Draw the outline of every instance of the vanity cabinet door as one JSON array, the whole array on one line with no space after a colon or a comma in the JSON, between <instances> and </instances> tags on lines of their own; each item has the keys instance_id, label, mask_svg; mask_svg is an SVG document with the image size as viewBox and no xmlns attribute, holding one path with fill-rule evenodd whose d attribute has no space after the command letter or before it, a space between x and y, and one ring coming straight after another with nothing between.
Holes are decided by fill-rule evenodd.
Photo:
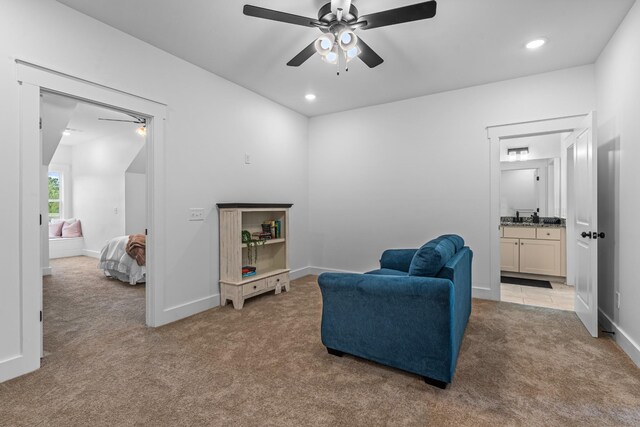
<instances>
[{"instance_id":1,"label":"vanity cabinet door","mask_svg":"<svg viewBox=\"0 0 640 427\"><path fill-rule=\"evenodd\" d=\"M533 274L559 276L561 275L561 241L525 239L520 239L520 272Z\"/></svg>"},{"instance_id":2,"label":"vanity cabinet door","mask_svg":"<svg viewBox=\"0 0 640 427\"><path fill-rule=\"evenodd\" d=\"M501 238L501 246L500 250L501 256L501 271L519 272L519 260L520 256L519 239L509 238Z\"/></svg>"}]
</instances>

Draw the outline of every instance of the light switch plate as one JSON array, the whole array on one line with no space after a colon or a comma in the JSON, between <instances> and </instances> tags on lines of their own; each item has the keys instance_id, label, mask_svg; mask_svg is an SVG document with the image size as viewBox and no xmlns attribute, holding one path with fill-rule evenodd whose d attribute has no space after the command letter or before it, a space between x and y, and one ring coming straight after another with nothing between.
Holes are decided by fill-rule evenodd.
<instances>
[{"instance_id":1,"label":"light switch plate","mask_svg":"<svg viewBox=\"0 0 640 427\"><path fill-rule=\"evenodd\" d=\"M204 221L205 219L205 212L204 208L190 208L189 211L189 216L188 220L191 221Z\"/></svg>"}]
</instances>

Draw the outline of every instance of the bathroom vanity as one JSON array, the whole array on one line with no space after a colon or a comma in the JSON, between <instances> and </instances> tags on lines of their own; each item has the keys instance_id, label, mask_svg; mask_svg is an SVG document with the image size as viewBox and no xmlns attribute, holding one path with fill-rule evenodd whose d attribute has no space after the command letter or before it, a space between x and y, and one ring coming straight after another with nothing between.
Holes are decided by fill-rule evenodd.
<instances>
[{"instance_id":1,"label":"bathroom vanity","mask_svg":"<svg viewBox=\"0 0 640 427\"><path fill-rule=\"evenodd\" d=\"M564 224L536 224L529 222L522 223L502 223L500 230L501 271L561 277L566 277L566 230Z\"/></svg>"}]
</instances>

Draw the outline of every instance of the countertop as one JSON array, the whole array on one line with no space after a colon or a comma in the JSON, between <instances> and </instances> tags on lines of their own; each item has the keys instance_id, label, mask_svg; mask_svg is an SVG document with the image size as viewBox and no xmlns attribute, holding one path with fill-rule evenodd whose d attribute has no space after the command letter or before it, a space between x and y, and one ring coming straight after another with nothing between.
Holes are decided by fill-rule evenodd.
<instances>
[{"instance_id":1,"label":"countertop","mask_svg":"<svg viewBox=\"0 0 640 427\"><path fill-rule=\"evenodd\" d=\"M548 224L540 223L524 222L520 223L510 222L501 222L500 226L517 227L525 227L532 228L530 227L547 228L565 228L567 227L563 224Z\"/></svg>"}]
</instances>

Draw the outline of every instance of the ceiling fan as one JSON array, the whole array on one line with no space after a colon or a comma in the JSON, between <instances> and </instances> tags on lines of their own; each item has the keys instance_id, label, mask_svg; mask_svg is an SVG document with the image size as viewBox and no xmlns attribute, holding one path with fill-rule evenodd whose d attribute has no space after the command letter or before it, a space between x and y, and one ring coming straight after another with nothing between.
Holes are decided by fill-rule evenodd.
<instances>
[{"instance_id":1,"label":"ceiling fan","mask_svg":"<svg viewBox=\"0 0 640 427\"><path fill-rule=\"evenodd\" d=\"M126 113L125 113L135 120L114 119L106 118L102 118L100 117L97 119L103 121L122 122L138 124L141 124L142 126L135 130L140 136L146 136L146 126L147 122L145 118L136 116Z\"/></svg>"},{"instance_id":2,"label":"ceiling fan","mask_svg":"<svg viewBox=\"0 0 640 427\"><path fill-rule=\"evenodd\" d=\"M286 64L289 66L298 67L311 57L315 52L319 53L325 62L340 65L340 61L347 63L356 57L360 58L370 69L382 64L383 59L360 38L354 34L357 29L365 30L431 18L435 16L437 4L435 0L420 3L361 16L350 0L333 0L320 8L318 12L318 19L310 18L250 5L244 5L243 13L249 16L319 29L323 34L311 43Z\"/></svg>"}]
</instances>

